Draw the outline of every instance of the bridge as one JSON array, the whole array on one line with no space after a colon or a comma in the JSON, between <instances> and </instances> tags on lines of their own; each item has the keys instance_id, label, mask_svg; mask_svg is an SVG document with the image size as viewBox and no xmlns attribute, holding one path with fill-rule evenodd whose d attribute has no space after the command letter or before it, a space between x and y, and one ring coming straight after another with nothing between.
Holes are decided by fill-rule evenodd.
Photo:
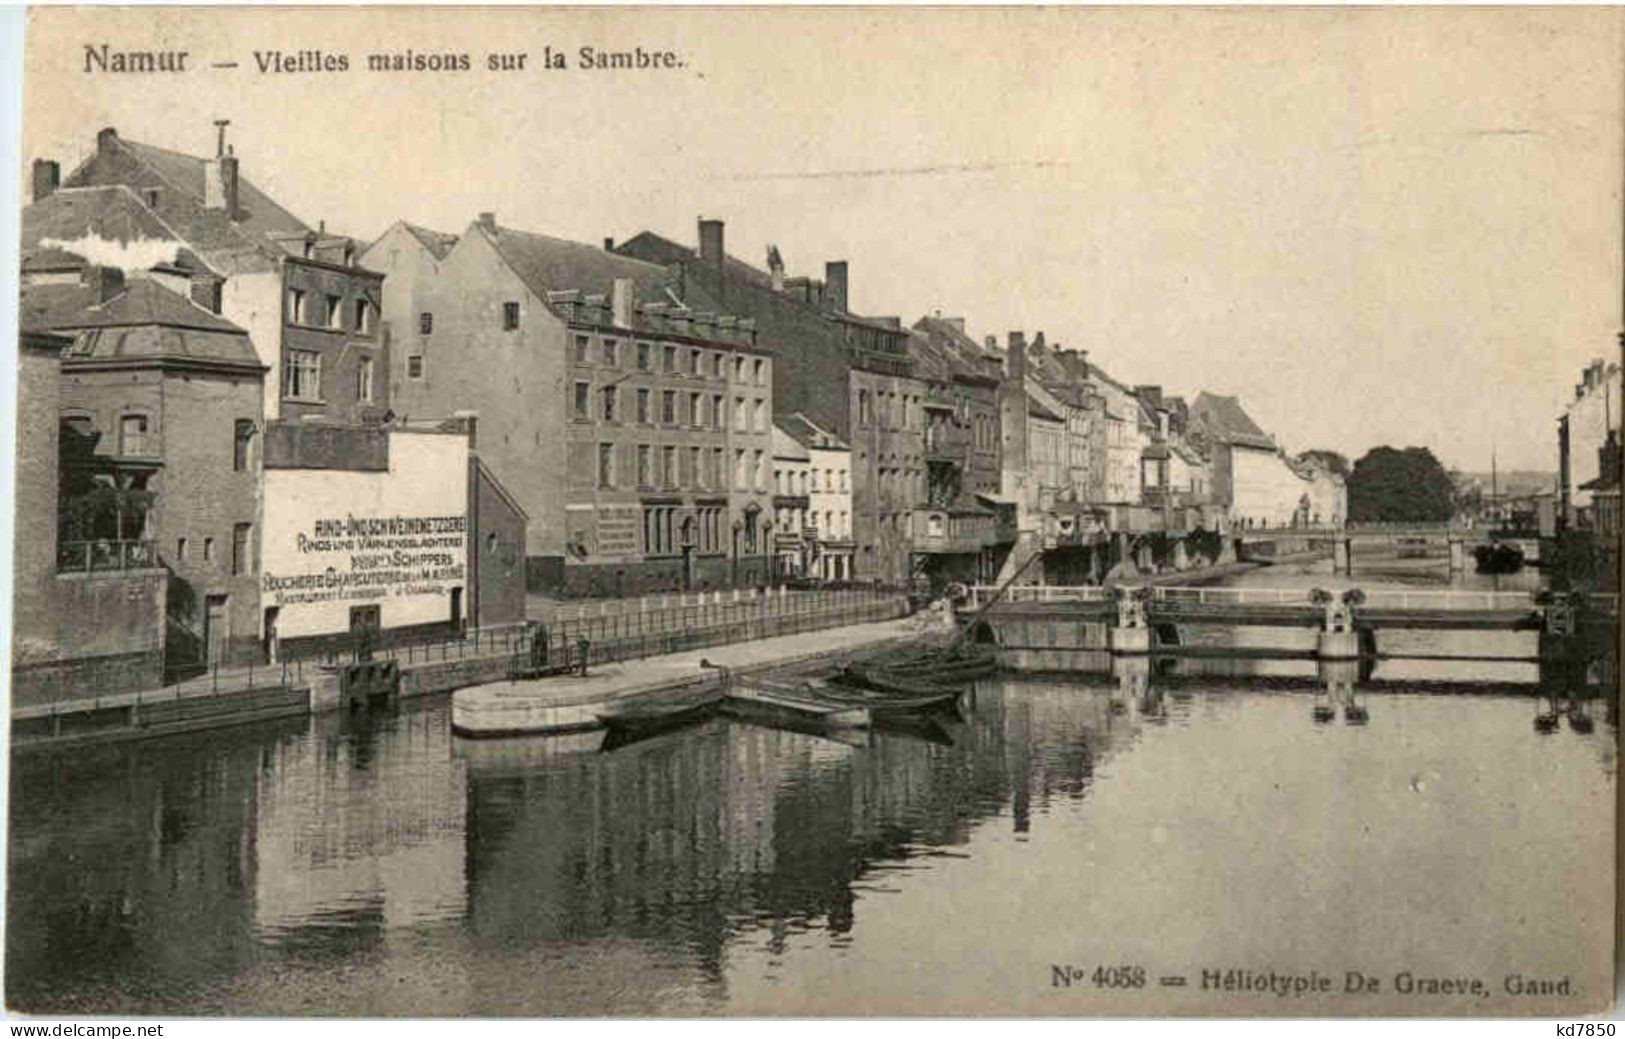
<instances>
[{"instance_id":1,"label":"bridge","mask_svg":"<svg viewBox=\"0 0 1625 1039\"><path fill-rule=\"evenodd\" d=\"M1553 595L1523 591L1473 591L1382 588L1333 592L1324 589L1184 586L1012 586L994 603L998 588L982 585L970 588L959 609L968 617L992 603L982 616L975 636L1011 649L1108 650L1115 654L1145 654L1159 645L1177 644L1179 627L1196 625L1316 629L1319 633L1317 654L1325 659L1349 659L1375 653L1376 632L1386 629L1531 632L1539 635L1541 657L1594 658L1607 654L1615 639L1619 606L1618 595Z\"/></svg>"},{"instance_id":2,"label":"bridge","mask_svg":"<svg viewBox=\"0 0 1625 1039\"><path fill-rule=\"evenodd\" d=\"M1307 525L1276 527L1233 527L1229 535L1245 543L1292 541L1332 542L1335 573L1352 573L1352 544L1359 543L1442 542L1448 546L1449 569L1452 573L1465 570L1467 546L1508 540L1519 545L1527 558L1538 558L1540 536L1539 531L1476 527L1450 523L1362 522L1340 525Z\"/></svg>"}]
</instances>

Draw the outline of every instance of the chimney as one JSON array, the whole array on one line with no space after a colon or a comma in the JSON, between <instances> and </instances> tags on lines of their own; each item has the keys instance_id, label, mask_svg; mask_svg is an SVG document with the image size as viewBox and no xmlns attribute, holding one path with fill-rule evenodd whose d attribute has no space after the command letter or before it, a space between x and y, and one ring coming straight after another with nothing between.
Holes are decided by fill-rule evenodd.
<instances>
[{"instance_id":1,"label":"chimney","mask_svg":"<svg viewBox=\"0 0 1625 1039\"><path fill-rule=\"evenodd\" d=\"M1020 331L1011 331L1008 335L1007 368L1009 378L1019 384L1024 380L1026 372L1026 346L1024 332Z\"/></svg>"},{"instance_id":2,"label":"chimney","mask_svg":"<svg viewBox=\"0 0 1625 1039\"><path fill-rule=\"evenodd\" d=\"M848 262L843 260L827 262L825 266L825 285L824 300L828 308L841 313L848 312Z\"/></svg>"},{"instance_id":3,"label":"chimney","mask_svg":"<svg viewBox=\"0 0 1625 1039\"><path fill-rule=\"evenodd\" d=\"M1044 350L1046 346L1046 341L1044 332L1040 330L1036 332L1032 346L1034 350L1040 352Z\"/></svg>"},{"instance_id":4,"label":"chimney","mask_svg":"<svg viewBox=\"0 0 1625 1039\"><path fill-rule=\"evenodd\" d=\"M84 268L82 277L86 286L93 290L97 303L104 303L122 294L125 290L125 276L121 268L90 264Z\"/></svg>"},{"instance_id":5,"label":"chimney","mask_svg":"<svg viewBox=\"0 0 1625 1039\"><path fill-rule=\"evenodd\" d=\"M52 194L60 184L60 165L55 161L44 159L35 159L32 168L32 200L38 202Z\"/></svg>"},{"instance_id":6,"label":"chimney","mask_svg":"<svg viewBox=\"0 0 1625 1039\"><path fill-rule=\"evenodd\" d=\"M724 223L720 220L701 218L698 223L700 260L720 268L723 262L724 252Z\"/></svg>"},{"instance_id":7,"label":"chimney","mask_svg":"<svg viewBox=\"0 0 1625 1039\"><path fill-rule=\"evenodd\" d=\"M106 127L97 133L97 153L102 154L109 154L116 150L118 142L118 137L115 127Z\"/></svg>"},{"instance_id":8,"label":"chimney","mask_svg":"<svg viewBox=\"0 0 1625 1039\"><path fill-rule=\"evenodd\" d=\"M633 326L634 284L631 278L615 278L612 283L611 304L611 323L618 328L629 329Z\"/></svg>"},{"instance_id":9,"label":"chimney","mask_svg":"<svg viewBox=\"0 0 1625 1039\"><path fill-rule=\"evenodd\" d=\"M233 220L238 219L240 212L239 172L238 161L231 146L227 146L226 154L220 160L220 175L224 200L224 207L229 218Z\"/></svg>"},{"instance_id":10,"label":"chimney","mask_svg":"<svg viewBox=\"0 0 1625 1039\"><path fill-rule=\"evenodd\" d=\"M998 351L997 339L995 335L989 334L984 337L984 347L990 353Z\"/></svg>"},{"instance_id":11,"label":"chimney","mask_svg":"<svg viewBox=\"0 0 1625 1039\"><path fill-rule=\"evenodd\" d=\"M603 249L607 252L613 252L615 245L615 238L606 236L603 240Z\"/></svg>"},{"instance_id":12,"label":"chimney","mask_svg":"<svg viewBox=\"0 0 1625 1039\"><path fill-rule=\"evenodd\" d=\"M494 212L487 211L478 213L478 221L481 226L488 231L495 232L496 228L496 217Z\"/></svg>"},{"instance_id":13,"label":"chimney","mask_svg":"<svg viewBox=\"0 0 1625 1039\"><path fill-rule=\"evenodd\" d=\"M781 254L775 245L769 244L767 254L767 263L770 275L772 292L783 293L785 282L785 269Z\"/></svg>"}]
</instances>

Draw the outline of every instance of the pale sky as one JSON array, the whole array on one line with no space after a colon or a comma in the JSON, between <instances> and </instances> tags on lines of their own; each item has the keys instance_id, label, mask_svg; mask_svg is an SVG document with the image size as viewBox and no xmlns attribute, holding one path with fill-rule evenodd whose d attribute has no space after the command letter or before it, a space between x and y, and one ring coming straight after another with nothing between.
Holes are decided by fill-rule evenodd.
<instances>
[{"instance_id":1,"label":"pale sky","mask_svg":"<svg viewBox=\"0 0 1625 1039\"><path fill-rule=\"evenodd\" d=\"M1449 465L1487 470L1493 441L1502 467L1556 469L1555 420L1588 358L1617 355L1621 313L1623 11L1586 9L1000 10L935 9L247 10L36 9L31 15L22 158L56 157L71 169L106 124L132 139L202 155L213 151L213 118L228 118L243 173L308 222L369 239L400 218L455 232L489 209L505 224L595 243L648 228L693 245L698 215L725 219L728 251L761 265L768 242L778 244L792 273L821 276L825 259L850 261L853 309L876 315L962 314L976 337L1019 329L1084 349L1122 381L1240 395L1255 418L1294 451L1317 446L1357 456L1375 444L1428 445ZM84 43L123 49L185 48L197 70L177 75L85 74ZM685 65L669 72L578 70L580 46L677 51ZM368 53L408 49L469 54L470 72L369 73ZM345 73L258 73L254 49L347 54ZM486 72L491 51L528 52L525 72ZM566 52L569 71L541 69L546 46Z\"/></svg>"}]
</instances>

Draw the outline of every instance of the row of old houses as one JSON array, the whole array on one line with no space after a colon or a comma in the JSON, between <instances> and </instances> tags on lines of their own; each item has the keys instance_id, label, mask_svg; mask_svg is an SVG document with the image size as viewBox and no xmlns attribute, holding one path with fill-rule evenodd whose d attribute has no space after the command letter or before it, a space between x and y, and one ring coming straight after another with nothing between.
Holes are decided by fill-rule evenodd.
<instances>
[{"instance_id":1,"label":"row of old houses","mask_svg":"<svg viewBox=\"0 0 1625 1039\"><path fill-rule=\"evenodd\" d=\"M21 228L24 382L42 388L20 415L19 554L19 702L125 676L130 684L222 663L273 662L294 645L322 647L369 631L377 639L434 638L467 626L522 622L528 595L603 596L761 586L790 579L874 583L990 581L1030 563L1034 580L1103 579L1113 568L1192 565L1184 541L1258 528L1342 522L1341 478L1286 454L1232 396L1183 398L1114 380L1086 355L1019 332L977 340L960 319L934 314L913 322L853 312L847 261L826 262L822 278L791 277L776 246L758 267L728 251L723 220L700 219L692 247L646 230L622 242L572 242L481 213L464 228L429 229L402 220L368 243L307 223L261 191L218 122L211 156L171 151L101 130L88 157L64 177L57 163L39 159Z\"/></svg>"}]
</instances>

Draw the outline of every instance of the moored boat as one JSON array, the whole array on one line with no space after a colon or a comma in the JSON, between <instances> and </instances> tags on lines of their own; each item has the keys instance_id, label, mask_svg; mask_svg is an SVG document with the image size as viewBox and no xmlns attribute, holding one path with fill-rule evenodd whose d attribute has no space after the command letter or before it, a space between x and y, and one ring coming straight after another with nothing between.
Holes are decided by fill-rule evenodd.
<instances>
[{"instance_id":1,"label":"moored boat","mask_svg":"<svg viewBox=\"0 0 1625 1039\"><path fill-rule=\"evenodd\" d=\"M611 734L626 737L641 737L686 726L710 717L719 711L725 698L721 690L677 701L639 703L599 713L595 716Z\"/></svg>"},{"instance_id":2,"label":"moored boat","mask_svg":"<svg viewBox=\"0 0 1625 1039\"><path fill-rule=\"evenodd\" d=\"M1474 551L1477 572L1496 574L1515 573L1524 566L1524 553L1517 545L1505 542L1494 542L1475 546Z\"/></svg>"}]
</instances>

